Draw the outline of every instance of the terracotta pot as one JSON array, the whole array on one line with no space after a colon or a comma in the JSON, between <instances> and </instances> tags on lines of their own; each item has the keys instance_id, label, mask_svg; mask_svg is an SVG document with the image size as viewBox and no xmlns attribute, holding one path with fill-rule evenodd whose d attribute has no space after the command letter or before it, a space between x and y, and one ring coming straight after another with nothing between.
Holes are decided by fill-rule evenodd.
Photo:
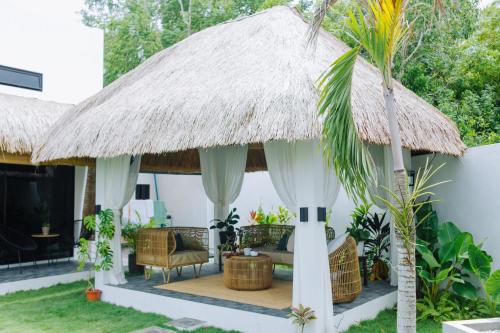
<instances>
[{"instance_id":1,"label":"terracotta pot","mask_svg":"<svg viewBox=\"0 0 500 333\"><path fill-rule=\"evenodd\" d=\"M46 236L49 235L50 229L50 227L42 227L42 234Z\"/></svg>"},{"instance_id":2,"label":"terracotta pot","mask_svg":"<svg viewBox=\"0 0 500 333\"><path fill-rule=\"evenodd\" d=\"M101 297L102 291L98 289L91 290L93 289L87 289L86 292L87 300L91 302L95 301L99 301Z\"/></svg>"}]
</instances>

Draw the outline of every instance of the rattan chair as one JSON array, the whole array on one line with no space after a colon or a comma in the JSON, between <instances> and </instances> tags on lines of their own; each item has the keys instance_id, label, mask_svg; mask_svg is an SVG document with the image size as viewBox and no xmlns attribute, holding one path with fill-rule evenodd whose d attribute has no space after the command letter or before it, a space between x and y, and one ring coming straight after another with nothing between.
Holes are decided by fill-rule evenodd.
<instances>
[{"instance_id":1,"label":"rattan chair","mask_svg":"<svg viewBox=\"0 0 500 333\"><path fill-rule=\"evenodd\" d=\"M195 277L199 277L201 272L202 264L208 262L208 228L186 227L168 227L166 228L143 228L139 230L137 240L136 261L138 265L160 267L162 270L164 282L169 284L171 269L175 268L178 275L181 275L183 266L193 265ZM185 246L184 251L178 251L175 236L178 232L181 235ZM165 269L168 270L168 277L165 273ZM196 264L200 265L197 271Z\"/></svg>"},{"instance_id":2,"label":"rattan chair","mask_svg":"<svg viewBox=\"0 0 500 333\"><path fill-rule=\"evenodd\" d=\"M357 298L362 289L362 284L358 259L356 241L350 236L348 236L343 244L336 250L329 254L329 259L330 273L332 288L333 303L341 303L350 302Z\"/></svg>"}]
</instances>

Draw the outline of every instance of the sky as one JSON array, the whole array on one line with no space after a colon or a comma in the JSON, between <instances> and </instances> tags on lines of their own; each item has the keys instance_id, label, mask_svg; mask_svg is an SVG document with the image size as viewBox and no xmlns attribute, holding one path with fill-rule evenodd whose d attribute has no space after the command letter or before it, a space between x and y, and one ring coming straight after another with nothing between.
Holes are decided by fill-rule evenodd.
<instances>
[{"instance_id":1,"label":"sky","mask_svg":"<svg viewBox=\"0 0 500 333\"><path fill-rule=\"evenodd\" d=\"M50 13L50 15L65 15L70 20L81 22L81 18L79 11L84 8L84 0L2 0L0 3L0 11L8 10L11 8L15 8L33 11L40 13ZM483 8L493 2L495 0L480 0L480 7Z\"/></svg>"}]
</instances>

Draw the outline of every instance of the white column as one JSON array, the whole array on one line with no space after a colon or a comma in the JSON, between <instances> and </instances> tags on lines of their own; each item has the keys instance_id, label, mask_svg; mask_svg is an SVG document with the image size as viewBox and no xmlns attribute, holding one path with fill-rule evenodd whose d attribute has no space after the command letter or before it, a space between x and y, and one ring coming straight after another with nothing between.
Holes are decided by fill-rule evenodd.
<instances>
[{"instance_id":1,"label":"white column","mask_svg":"<svg viewBox=\"0 0 500 333\"><path fill-rule=\"evenodd\" d=\"M115 233L110 245L113 252L113 266L111 271L96 273L96 287L105 283L114 285L123 284L127 282L124 275L123 268L121 245L121 210L125 204L129 201L134 191L137 180L140 167L140 156L136 157L126 156L121 156L117 157L104 159L98 158L96 161L96 205L100 205L102 209L112 209L114 214ZM96 240L98 237L99 221L97 221Z\"/></svg>"}]
</instances>

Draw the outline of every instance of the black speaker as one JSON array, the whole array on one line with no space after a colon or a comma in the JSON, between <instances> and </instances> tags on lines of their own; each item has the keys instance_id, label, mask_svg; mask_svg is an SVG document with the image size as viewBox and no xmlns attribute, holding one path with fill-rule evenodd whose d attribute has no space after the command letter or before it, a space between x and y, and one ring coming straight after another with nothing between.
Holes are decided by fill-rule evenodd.
<instances>
[{"instance_id":1,"label":"black speaker","mask_svg":"<svg viewBox=\"0 0 500 333\"><path fill-rule=\"evenodd\" d=\"M326 208L324 207L318 207L317 210L317 216L318 222L326 222Z\"/></svg>"},{"instance_id":2,"label":"black speaker","mask_svg":"<svg viewBox=\"0 0 500 333\"><path fill-rule=\"evenodd\" d=\"M300 222L308 222L308 207L301 207L300 210Z\"/></svg>"},{"instance_id":3,"label":"black speaker","mask_svg":"<svg viewBox=\"0 0 500 333\"><path fill-rule=\"evenodd\" d=\"M136 185L135 198L137 200L149 200L150 198L150 185L148 184L138 184Z\"/></svg>"}]
</instances>

